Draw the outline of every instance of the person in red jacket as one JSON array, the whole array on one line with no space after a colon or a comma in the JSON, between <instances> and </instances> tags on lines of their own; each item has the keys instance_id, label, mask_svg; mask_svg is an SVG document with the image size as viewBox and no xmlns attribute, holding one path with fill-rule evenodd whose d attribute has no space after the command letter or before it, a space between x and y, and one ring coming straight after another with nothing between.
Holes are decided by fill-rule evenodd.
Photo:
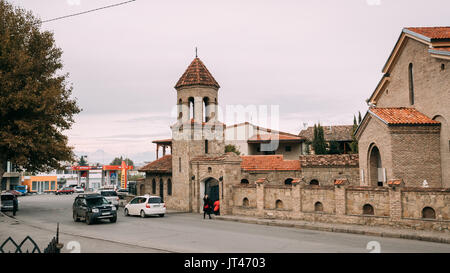
<instances>
[{"instance_id":1,"label":"person in red jacket","mask_svg":"<svg viewBox=\"0 0 450 273\"><path fill-rule=\"evenodd\" d=\"M214 209L214 214L216 215L220 215L220 201L218 200L216 201L215 201L213 205Z\"/></svg>"}]
</instances>

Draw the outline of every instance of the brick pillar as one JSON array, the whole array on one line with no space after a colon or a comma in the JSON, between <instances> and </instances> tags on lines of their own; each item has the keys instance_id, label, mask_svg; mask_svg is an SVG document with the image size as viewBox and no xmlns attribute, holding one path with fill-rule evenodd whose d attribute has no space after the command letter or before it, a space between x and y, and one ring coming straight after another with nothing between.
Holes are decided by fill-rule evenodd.
<instances>
[{"instance_id":1,"label":"brick pillar","mask_svg":"<svg viewBox=\"0 0 450 273\"><path fill-rule=\"evenodd\" d=\"M292 186L292 196L293 212L295 216L299 216L299 214L301 211L301 188L300 183L296 182L295 184L293 181Z\"/></svg>"},{"instance_id":2,"label":"brick pillar","mask_svg":"<svg viewBox=\"0 0 450 273\"><path fill-rule=\"evenodd\" d=\"M392 221L397 221L401 219L402 210L401 197L401 192L400 188L390 187L389 190L390 213L391 222Z\"/></svg>"},{"instance_id":3,"label":"brick pillar","mask_svg":"<svg viewBox=\"0 0 450 273\"><path fill-rule=\"evenodd\" d=\"M264 215L264 197L265 199L264 192L264 182L257 182L256 185L256 198L257 212L257 216L259 217L263 217Z\"/></svg>"},{"instance_id":4,"label":"brick pillar","mask_svg":"<svg viewBox=\"0 0 450 273\"><path fill-rule=\"evenodd\" d=\"M339 186L335 186L335 209L336 215L345 215L346 213L346 190L344 186L340 185L341 186L337 185Z\"/></svg>"}]
</instances>

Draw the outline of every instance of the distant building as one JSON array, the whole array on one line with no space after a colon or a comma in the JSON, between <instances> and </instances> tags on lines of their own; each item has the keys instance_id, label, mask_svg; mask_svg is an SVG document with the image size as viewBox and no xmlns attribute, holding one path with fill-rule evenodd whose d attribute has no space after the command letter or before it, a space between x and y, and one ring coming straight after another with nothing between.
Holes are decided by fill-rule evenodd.
<instances>
[{"instance_id":1,"label":"distant building","mask_svg":"<svg viewBox=\"0 0 450 273\"><path fill-rule=\"evenodd\" d=\"M333 141L337 142L339 146L339 150L344 154L351 153L350 144L353 140L352 136L353 134L353 125L334 125L332 126L322 126L324 131L324 138L328 145ZM299 132L299 136L304 138L308 143L312 142L314 138L314 128L315 127L311 126ZM312 146L309 143L309 150L314 153Z\"/></svg>"}]
</instances>

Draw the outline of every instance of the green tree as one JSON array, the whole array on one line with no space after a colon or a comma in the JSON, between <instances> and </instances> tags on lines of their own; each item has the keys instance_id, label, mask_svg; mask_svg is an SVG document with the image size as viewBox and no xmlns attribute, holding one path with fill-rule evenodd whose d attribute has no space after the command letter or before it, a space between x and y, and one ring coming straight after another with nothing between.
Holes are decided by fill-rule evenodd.
<instances>
[{"instance_id":1,"label":"green tree","mask_svg":"<svg viewBox=\"0 0 450 273\"><path fill-rule=\"evenodd\" d=\"M124 159L121 155L120 159L119 157L114 158L114 160L109 164L112 165L121 165L123 160L124 161L125 161L127 165L132 166L134 167L134 163L131 159L127 158Z\"/></svg>"},{"instance_id":2,"label":"green tree","mask_svg":"<svg viewBox=\"0 0 450 273\"><path fill-rule=\"evenodd\" d=\"M225 153L232 152L238 155L240 155L240 151L239 150L235 145L229 144L230 145L226 145L225 148Z\"/></svg>"},{"instance_id":3,"label":"green tree","mask_svg":"<svg viewBox=\"0 0 450 273\"><path fill-rule=\"evenodd\" d=\"M343 152L341 148L340 147L339 142L335 141L330 141L329 144L328 154L343 154Z\"/></svg>"},{"instance_id":4,"label":"green tree","mask_svg":"<svg viewBox=\"0 0 450 273\"><path fill-rule=\"evenodd\" d=\"M355 133L359 125L361 120L361 116L359 112L359 122L357 122L355 114L354 116L352 132L352 141L350 144L350 148L352 153L358 153L358 142L356 138Z\"/></svg>"},{"instance_id":5,"label":"green tree","mask_svg":"<svg viewBox=\"0 0 450 273\"><path fill-rule=\"evenodd\" d=\"M60 73L63 66L61 58L62 50L55 45L53 33L41 30L41 21L30 12L12 5L4 0L0 0L0 180L4 172L5 161L10 161L18 166L18 170L26 170L30 172L44 172L60 168L63 161L74 162L73 148L68 145L68 138L62 132L71 128L74 122L73 116L81 111L75 100L71 98L72 88L67 81L68 75Z\"/></svg>"},{"instance_id":6,"label":"green tree","mask_svg":"<svg viewBox=\"0 0 450 273\"><path fill-rule=\"evenodd\" d=\"M324 131L322 126L321 126L319 122L317 125L315 123L314 128L314 137L312 141L312 146L316 155L317 153L318 155L323 154L327 154L327 145L325 141L324 135Z\"/></svg>"},{"instance_id":7,"label":"green tree","mask_svg":"<svg viewBox=\"0 0 450 273\"><path fill-rule=\"evenodd\" d=\"M78 165L81 166L88 166L88 163L84 157L85 156L81 156L79 162L78 160Z\"/></svg>"}]
</instances>

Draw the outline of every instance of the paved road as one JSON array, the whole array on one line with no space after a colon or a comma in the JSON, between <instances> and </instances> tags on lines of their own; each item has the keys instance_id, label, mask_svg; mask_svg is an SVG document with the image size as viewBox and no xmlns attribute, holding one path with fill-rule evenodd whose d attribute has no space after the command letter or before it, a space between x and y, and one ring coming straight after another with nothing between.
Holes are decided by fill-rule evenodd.
<instances>
[{"instance_id":1,"label":"paved road","mask_svg":"<svg viewBox=\"0 0 450 273\"><path fill-rule=\"evenodd\" d=\"M247 252L339 252L368 253L367 244L372 241L379 241L381 248L381 252L445 252L450 253L450 244L443 244L410 240L387 238L306 230L214 220L203 220L201 214L183 213L168 213L165 218L155 217L144 218L123 216L123 209L120 209L117 223L110 223L106 221L95 225L87 225L83 222L73 222L71 206L75 196L39 195L20 197L20 210L15 218L20 221L22 228L27 227L44 232L54 231L58 221L60 225L60 230L68 240L79 239L82 252L117 252ZM0 239L8 235L4 231L0 231Z\"/></svg>"}]
</instances>

